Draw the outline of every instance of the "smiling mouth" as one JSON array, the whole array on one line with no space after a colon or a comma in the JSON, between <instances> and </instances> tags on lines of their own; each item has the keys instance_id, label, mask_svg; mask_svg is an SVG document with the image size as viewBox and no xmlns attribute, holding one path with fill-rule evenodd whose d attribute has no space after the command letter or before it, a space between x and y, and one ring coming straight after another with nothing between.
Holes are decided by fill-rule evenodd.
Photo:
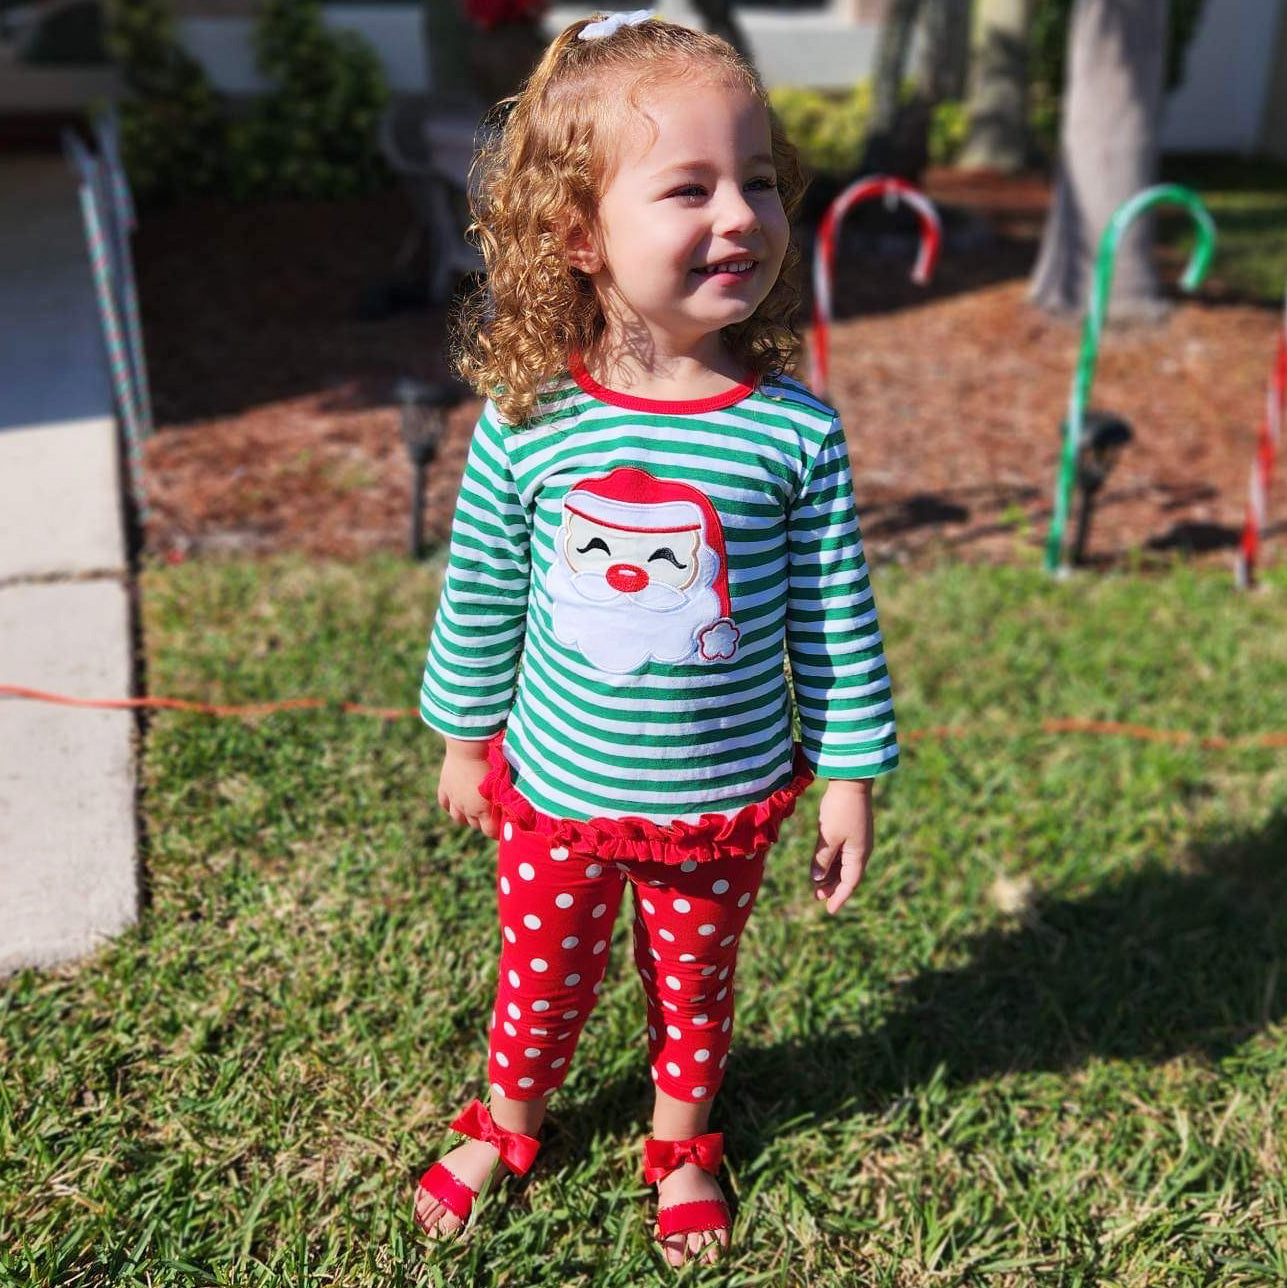
<instances>
[{"instance_id":1,"label":"smiling mouth","mask_svg":"<svg viewBox=\"0 0 1287 1288\"><path fill-rule=\"evenodd\" d=\"M695 269L693 271L705 276L713 276L723 274L727 274L735 276L747 276L757 267L756 261L749 259L743 260L727 261Z\"/></svg>"}]
</instances>

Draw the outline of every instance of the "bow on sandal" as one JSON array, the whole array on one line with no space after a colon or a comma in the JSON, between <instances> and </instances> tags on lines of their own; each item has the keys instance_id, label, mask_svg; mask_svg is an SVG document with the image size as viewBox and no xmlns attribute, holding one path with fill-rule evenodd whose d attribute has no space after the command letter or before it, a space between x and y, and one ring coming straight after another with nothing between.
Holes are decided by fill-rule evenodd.
<instances>
[{"instance_id":1,"label":"bow on sandal","mask_svg":"<svg viewBox=\"0 0 1287 1288\"><path fill-rule=\"evenodd\" d=\"M494 1121L488 1110L478 1099L469 1103L451 1125L451 1129L471 1138L493 1145L498 1151L502 1163L514 1174L523 1175L529 1170L540 1148L540 1142L534 1137L501 1128ZM432 1165L422 1176L418 1184L417 1200L421 1189L429 1194L463 1222L467 1222L478 1192L456 1177L442 1162ZM417 1210L415 1216L416 1222L426 1233L430 1233L421 1221Z\"/></svg>"},{"instance_id":2,"label":"bow on sandal","mask_svg":"<svg viewBox=\"0 0 1287 1288\"><path fill-rule=\"evenodd\" d=\"M691 1163L712 1175L717 1174L723 1155L723 1135L715 1132L677 1141L666 1141L649 1138L644 1141L644 1175L647 1182L657 1183L685 1163ZM725 1201L708 1199L670 1205L657 1211L658 1242L674 1235L731 1229L730 1213Z\"/></svg>"}]
</instances>

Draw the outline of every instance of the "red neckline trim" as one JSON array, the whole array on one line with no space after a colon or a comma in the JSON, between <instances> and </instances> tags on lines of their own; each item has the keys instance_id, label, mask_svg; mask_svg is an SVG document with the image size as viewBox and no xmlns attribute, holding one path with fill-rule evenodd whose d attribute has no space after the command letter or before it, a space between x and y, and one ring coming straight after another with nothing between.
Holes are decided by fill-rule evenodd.
<instances>
[{"instance_id":1,"label":"red neckline trim","mask_svg":"<svg viewBox=\"0 0 1287 1288\"><path fill-rule=\"evenodd\" d=\"M635 411L688 414L719 410L732 406L754 392L758 383L758 378L738 384L726 391L703 399L687 400L672 400L638 397L610 389L596 381L586 369L580 353L573 350L568 359L569 373L583 391L606 403Z\"/></svg>"}]
</instances>

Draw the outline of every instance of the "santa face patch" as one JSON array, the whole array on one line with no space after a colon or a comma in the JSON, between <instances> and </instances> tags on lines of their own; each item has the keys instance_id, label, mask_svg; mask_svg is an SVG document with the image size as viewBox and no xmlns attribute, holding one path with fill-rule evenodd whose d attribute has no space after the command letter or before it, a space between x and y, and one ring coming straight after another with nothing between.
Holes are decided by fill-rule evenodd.
<instances>
[{"instance_id":1,"label":"santa face patch","mask_svg":"<svg viewBox=\"0 0 1287 1288\"><path fill-rule=\"evenodd\" d=\"M664 663L711 662L733 658L740 632L731 618L723 532L717 512L705 495L689 484L661 479L635 467L618 467L604 477L581 480L565 496L555 558L546 582L553 608L553 631L561 643L580 650L596 669L617 673L633 672L651 660Z\"/></svg>"}]
</instances>

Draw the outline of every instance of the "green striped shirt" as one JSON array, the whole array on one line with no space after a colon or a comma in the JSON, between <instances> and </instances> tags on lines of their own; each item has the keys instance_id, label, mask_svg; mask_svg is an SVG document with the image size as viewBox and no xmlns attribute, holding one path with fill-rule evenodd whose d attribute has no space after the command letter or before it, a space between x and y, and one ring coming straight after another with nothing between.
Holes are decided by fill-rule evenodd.
<instances>
[{"instance_id":1,"label":"green striped shirt","mask_svg":"<svg viewBox=\"0 0 1287 1288\"><path fill-rule=\"evenodd\" d=\"M475 428L459 493L441 597L429 641L419 709L426 724L454 738L485 739L502 729L514 786L539 810L564 819L642 817L659 824L733 813L787 785L793 777L792 688L807 760L820 776L874 778L899 762L890 685L862 543L843 428L835 412L789 376L698 402L678 403L614 395L578 372L544 390L532 419L519 429L505 424L489 399Z\"/></svg>"}]
</instances>

